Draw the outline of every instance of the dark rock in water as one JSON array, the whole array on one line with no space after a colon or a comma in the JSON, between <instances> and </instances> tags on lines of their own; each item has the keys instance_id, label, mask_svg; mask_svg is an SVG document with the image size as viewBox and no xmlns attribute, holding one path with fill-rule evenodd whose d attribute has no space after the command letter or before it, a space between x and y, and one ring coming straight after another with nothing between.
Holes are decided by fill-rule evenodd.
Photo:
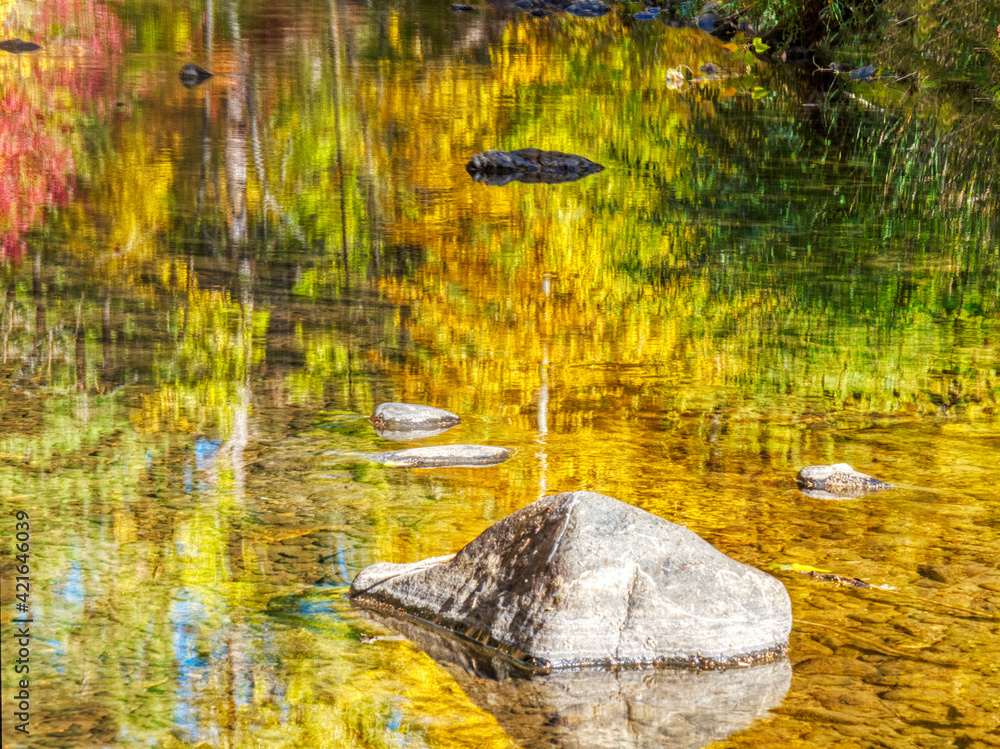
<instances>
[{"instance_id":1,"label":"dark rock in water","mask_svg":"<svg viewBox=\"0 0 1000 749\"><path fill-rule=\"evenodd\" d=\"M865 474L856 471L846 463L809 466L800 470L796 477L797 484L806 495L814 498L829 499L861 497L873 492L894 488L891 484L885 483Z\"/></svg>"},{"instance_id":2,"label":"dark rock in water","mask_svg":"<svg viewBox=\"0 0 1000 749\"><path fill-rule=\"evenodd\" d=\"M545 17L551 15L551 10L566 10L569 6L573 4L573 0L519 0L513 4L513 7L528 11L533 16L539 18Z\"/></svg>"},{"instance_id":3,"label":"dark rock in water","mask_svg":"<svg viewBox=\"0 0 1000 749\"><path fill-rule=\"evenodd\" d=\"M852 80L866 81L864 82L875 80L877 76L875 67L871 65L866 65L850 71L850 76Z\"/></svg>"},{"instance_id":4,"label":"dark rock in water","mask_svg":"<svg viewBox=\"0 0 1000 749\"><path fill-rule=\"evenodd\" d=\"M657 6L649 6L645 8L645 12L650 13L657 15L662 11L662 8Z\"/></svg>"},{"instance_id":5,"label":"dark rock in water","mask_svg":"<svg viewBox=\"0 0 1000 749\"><path fill-rule=\"evenodd\" d=\"M26 42L16 38L14 39L0 41L0 50L16 54L20 54L38 50L42 48L41 46L30 42Z\"/></svg>"},{"instance_id":6,"label":"dark rock in water","mask_svg":"<svg viewBox=\"0 0 1000 749\"><path fill-rule=\"evenodd\" d=\"M192 88L200 84L214 75L200 67L191 63L184 65L180 71L179 76L182 83L186 88Z\"/></svg>"},{"instance_id":7,"label":"dark rock in water","mask_svg":"<svg viewBox=\"0 0 1000 749\"><path fill-rule=\"evenodd\" d=\"M611 11L609 7L600 2L595 2L591 0L585 0L582 2L577 2L565 8L566 12L579 17L588 18L600 17L605 15Z\"/></svg>"},{"instance_id":8,"label":"dark rock in water","mask_svg":"<svg viewBox=\"0 0 1000 749\"><path fill-rule=\"evenodd\" d=\"M456 2L451 4L451 10L456 13L467 12L471 12L476 9L472 6Z\"/></svg>"},{"instance_id":9,"label":"dark rock in water","mask_svg":"<svg viewBox=\"0 0 1000 749\"><path fill-rule=\"evenodd\" d=\"M745 729L782 701L789 689L792 671L787 659L750 668L698 670L684 669L598 669L558 671L548 674L524 673L518 665L494 651L414 620L367 611L362 616L381 628L401 633L443 667L472 701L494 716L516 745L527 747L557 747L561 749L593 749L598 746L619 749L696 749ZM393 635L376 635L369 640L393 640Z\"/></svg>"},{"instance_id":10,"label":"dark rock in water","mask_svg":"<svg viewBox=\"0 0 1000 749\"><path fill-rule=\"evenodd\" d=\"M424 447L380 453L368 456L374 461L388 465L416 468L467 467L492 466L507 461L512 455L511 451L498 447L471 445L447 445L441 446Z\"/></svg>"},{"instance_id":11,"label":"dark rock in water","mask_svg":"<svg viewBox=\"0 0 1000 749\"><path fill-rule=\"evenodd\" d=\"M695 24L701 30L725 41L729 40L737 33L738 29L732 18L727 18L720 15L716 12L719 8L715 3L709 3L704 7L702 12L697 18Z\"/></svg>"},{"instance_id":12,"label":"dark rock in water","mask_svg":"<svg viewBox=\"0 0 1000 749\"><path fill-rule=\"evenodd\" d=\"M512 181L552 183L572 181L603 170L604 167L583 157L554 151L542 151L531 147L508 152L497 150L491 150L472 156L465 167L474 180L493 185L503 185Z\"/></svg>"},{"instance_id":13,"label":"dark rock in water","mask_svg":"<svg viewBox=\"0 0 1000 749\"><path fill-rule=\"evenodd\" d=\"M704 666L743 665L775 659L786 652L792 617L789 596L779 580L725 556L689 530L617 500L583 490L540 499L489 528L452 557L441 557L411 564L376 563L357 574L349 593L356 604L414 616L498 649L511 658L538 669L625 664Z\"/></svg>"},{"instance_id":14,"label":"dark rock in water","mask_svg":"<svg viewBox=\"0 0 1000 749\"><path fill-rule=\"evenodd\" d=\"M803 64L812 61L813 54L809 49L799 46L795 46L788 49L781 54L782 61L791 64Z\"/></svg>"},{"instance_id":15,"label":"dark rock in water","mask_svg":"<svg viewBox=\"0 0 1000 749\"><path fill-rule=\"evenodd\" d=\"M378 404L369 419L376 429L388 431L419 431L445 429L460 423L461 419L455 414L442 409L424 405L390 402Z\"/></svg>"},{"instance_id":16,"label":"dark rock in water","mask_svg":"<svg viewBox=\"0 0 1000 749\"><path fill-rule=\"evenodd\" d=\"M708 31L710 34L723 21L715 12L708 12L699 16L696 21L696 25L703 30Z\"/></svg>"},{"instance_id":17,"label":"dark rock in water","mask_svg":"<svg viewBox=\"0 0 1000 749\"><path fill-rule=\"evenodd\" d=\"M717 65L713 62L709 62L700 66L699 69L700 71L709 75L714 75L718 73L719 69Z\"/></svg>"}]
</instances>

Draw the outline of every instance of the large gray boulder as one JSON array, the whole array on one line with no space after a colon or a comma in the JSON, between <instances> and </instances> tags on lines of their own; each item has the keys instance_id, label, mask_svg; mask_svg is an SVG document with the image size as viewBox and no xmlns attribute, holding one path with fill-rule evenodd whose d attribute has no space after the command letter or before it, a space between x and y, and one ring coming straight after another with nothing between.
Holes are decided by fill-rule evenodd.
<instances>
[{"instance_id":1,"label":"large gray boulder","mask_svg":"<svg viewBox=\"0 0 1000 749\"><path fill-rule=\"evenodd\" d=\"M349 593L357 605L414 616L500 650L516 660L540 669L593 665L642 664L701 666L743 664L770 660L785 653L792 622L789 596L779 580L727 557L687 529L612 498L591 492L570 492L538 500L489 528L455 555L409 564L377 563L357 574Z\"/></svg>"},{"instance_id":2,"label":"large gray boulder","mask_svg":"<svg viewBox=\"0 0 1000 749\"><path fill-rule=\"evenodd\" d=\"M815 498L824 499L856 498L866 496L867 494L894 488L892 484L886 483L853 469L848 463L808 466L800 470L796 477L797 484L805 495Z\"/></svg>"}]
</instances>

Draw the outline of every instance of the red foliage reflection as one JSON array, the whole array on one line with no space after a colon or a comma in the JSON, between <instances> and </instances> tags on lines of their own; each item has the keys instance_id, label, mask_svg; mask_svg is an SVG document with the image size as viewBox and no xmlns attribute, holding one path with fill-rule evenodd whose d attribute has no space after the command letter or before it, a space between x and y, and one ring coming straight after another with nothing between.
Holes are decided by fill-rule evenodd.
<instances>
[{"instance_id":1,"label":"red foliage reflection","mask_svg":"<svg viewBox=\"0 0 1000 749\"><path fill-rule=\"evenodd\" d=\"M22 76L8 76L0 90L0 262L16 262L27 250L24 233L44 223L45 210L65 206L74 192L76 167L71 138L80 117L104 117L113 106L114 94L112 80L119 68L128 33L122 22L105 3L92 0L44 0L35 7L33 28L46 30L37 33L37 41L45 47L56 42L62 50L77 54L56 56L43 63L45 52L18 57Z\"/></svg>"}]
</instances>

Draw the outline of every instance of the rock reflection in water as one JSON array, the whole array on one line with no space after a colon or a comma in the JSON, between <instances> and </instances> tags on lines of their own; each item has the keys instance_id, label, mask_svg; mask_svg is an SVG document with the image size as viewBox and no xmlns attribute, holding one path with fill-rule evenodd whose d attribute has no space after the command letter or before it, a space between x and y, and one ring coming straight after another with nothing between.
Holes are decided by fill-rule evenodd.
<instances>
[{"instance_id":1,"label":"rock reflection in water","mask_svg":"<svg viewBox=\"0 0 1000 749\"><path fill-rule=\"evenodd\" d=\"M506 173L478 173L471 175L474 181L491 186L504 186L516 181L528 184L559 184L577 181L593 173L557 172L510 172Z\"/></svg>"},{"instance_id":2,"label":"rock reflection in water","mask_svg":"<svg viewBox=\"0 0 1000 749\"><path fill-rule=\"evenodd\" d=\"M451 426L437 429L404 431L394 430L384 430L376 428L375 432L380 438L395 441L412 441L439 436L449 430Z\"/></svg>"},{"instance_id":3,"label":"rock reflection in water","mask_svg":"<svg viewBox=\"0 0 1000 749\"><path fill-rule=\"evenodd\" d=\"M547 747L566 749L590 747L653 747L669 749L696 749L745 729L782 702L790 686L792 670L787 659L751 668L699 671L678 669L632 670L570 670L534 675L495 651L409 619L386 616L365 609L361 618L404 635L446 669L472 701L494 716L511 738L524 748Z\"/></svg>"}]
</instances>

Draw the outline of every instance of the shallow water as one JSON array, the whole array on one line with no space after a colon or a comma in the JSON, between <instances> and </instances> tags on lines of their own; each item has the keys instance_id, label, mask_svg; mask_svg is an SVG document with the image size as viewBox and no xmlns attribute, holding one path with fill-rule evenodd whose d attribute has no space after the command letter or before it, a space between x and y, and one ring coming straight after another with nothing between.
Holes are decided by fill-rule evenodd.
<instances>
[{"instance_id":1,"label":"shallow water","mask_svg":"<svg viewBox=\"0 0 1000 749\"><path fill-rule=\"evenodd\" d=\"M942 42L931 10L916 31L888 27L878 49L849 54L896 55L928 80L943 67L961 78L938 88L837 82L847 94L822 107L797 74L733 55L712 37L657 21L633 22L623 7L602 18L531 17L491 6L459 16L440 3L130 5L43 2L4 8L2 35L41 43L39 52L0 55L3 104L0 278L3 282L0 442L5 746L624 746L995 746L1000 744L1000 521L1000 334L994 110L967 101L991 27ZM400 637L344 601L345 586L364 565L450 554L488 526L539 497L579 488L602 492L689 527L734 558L777 575L790 591L796 620L788 666L739 678L663 674L548 683L499 681L462 670L468 656ZM576 183L485 186L464 172L468 156L485 149L528 146L579 153L606 168ZM10 656L16 610L13 510L31 516L31 739L13 733ZM375 465L358 455L431 444L479 444L511 447L515 458L494 467L414 470ZM385 400L428 403L462 415L463 424L435 437L401 444L379 438L364 417ZM857 500L811 500L794 487L801 466L845 461L900 488ZM681 83L666 71L711 61L726 75ZM217 74L189 91L176 73L189 60ZM799 573L813 569L867 581L872 588L840 587Z\"/></svg>"}]
</instances>

